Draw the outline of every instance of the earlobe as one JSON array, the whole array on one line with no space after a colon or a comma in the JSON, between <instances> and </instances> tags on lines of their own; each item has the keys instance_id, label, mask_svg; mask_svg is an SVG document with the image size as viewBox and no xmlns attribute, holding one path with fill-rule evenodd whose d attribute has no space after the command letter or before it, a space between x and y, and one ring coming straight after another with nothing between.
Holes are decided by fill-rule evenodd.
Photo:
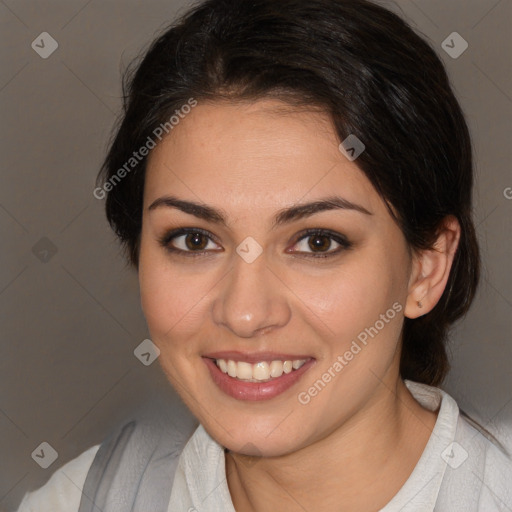
<instances>
[{"instance_id":1,"label":"earlobe","mask_svg":"<svg viewBox=\"0 0 512 512\"><path fill-rule=\"evenodd\" d=\"M413 279L411 281L409 285L409 291L405 306L404 315L408 318L416 318L427 313L426 304L425 300L427 297L429 289L429 275L425 276L422 270L422 267L424 263L423 256L421 253L415 257L416 261L414 266L420 268L419 273L417 272L412 274Z\"/></svg>"},{"instance_id":2,"label":"earlobe","mask_svg":"<svg viewBox=\"0 0 512 512\"><path fill-rule=\"evenodd\" d=\"M408 318L417 318L431 311L440 299L446 286L450 273L460 238L460 224L454 216L449 216L444 219L434 246L430 249L418 251L414 253L411 276L404 314Z\"/></svg>"}]
</instances>

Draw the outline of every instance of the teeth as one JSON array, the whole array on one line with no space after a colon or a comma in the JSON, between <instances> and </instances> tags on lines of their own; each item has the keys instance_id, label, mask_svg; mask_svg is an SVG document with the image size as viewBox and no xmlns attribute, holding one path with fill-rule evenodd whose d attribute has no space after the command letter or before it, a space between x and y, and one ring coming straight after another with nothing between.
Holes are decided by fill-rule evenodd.
<instances>
[{"instance_id":1,"label":"teeth","mask_svg":"<svg viewBox=\"0 0 512 512\"><path fill-rule=\"evenodd\" d=\"M306 361L305 359L299 360L288 360L284 361L276 360L269 362L264 361L253 364L243 361L237 362L232 360L216 359L216 363L222 372L240 380L251 382L258 382L267 381L279 377L284 373L287 374L294 370L299 369Z\"/></svg>"},{"instance_id":2,"label":"teeth","mask_svg":"<svg viewBox=\"0 0 512 512\"><path fill-rule=\"evenodd\" d=\"M252 365L248 363L244 362L240 362L236 363L236 376L241 379L249 379L253 378L253 372Z\"/></svg>"},{"instance_id":3,"label":"teeth","mask_svg":"<svg viewBox=\"0 0 512 512\"><path fill-rule=\"evenodd\" d=\"M265 380L270 378L270 372L269 363L265 362L258 362L257 364L251 365L247 363L237 363L237 365L246 364L252 369L252 376L246 377L238 373L238 367L237 370L237 377L241 379L253 378L259 381Z\"/></svg>"},{"instance_id":4,"label":"teeth","mask_svg":"<svg viewBox=\"0 0 512 512\"><path fill-rule=\"evenodd\" d=\"M219 367L223 373L227 373L227 364L225 360L221 359L217 360L217 362Z\"/></svg>"}]
</instances>

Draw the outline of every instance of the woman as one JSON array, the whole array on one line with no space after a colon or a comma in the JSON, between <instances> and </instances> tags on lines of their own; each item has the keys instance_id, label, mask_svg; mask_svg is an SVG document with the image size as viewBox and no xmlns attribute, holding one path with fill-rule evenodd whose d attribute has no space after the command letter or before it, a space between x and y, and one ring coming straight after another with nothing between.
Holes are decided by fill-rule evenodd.
<instances>
[{"instance_id":1,"label":"woman","mask_svg":"<svg viewBox=\"0 0 512 512\"><path fill-rule=\"evenodd\" d=\"M106 197L106 214L139 276L142 308L164 373L200 424L180 454L175 474L151 493L164 495L165 511L231 511L302 510L345 511L478 511L511 510L512 464L508 453L460 413L455 401L439 387L449 368L445 347L449 326L468 312L479 278L479 254L471 215L473 178L471 144L467 126L441 62L429 45L395 14L366 0L212 0L201 3L155 41L128 82L123 118L106 159L95 196ZM79 494L99 452L97 445L66 465L40 490L26 496L19 510L76 510L86 499L95 505L100 492ZM130 507L144 510L135 492ZM73 472L74 489L61 475ZM112 497L103 510L118 510Z\"/></svg>"}]
</instances>

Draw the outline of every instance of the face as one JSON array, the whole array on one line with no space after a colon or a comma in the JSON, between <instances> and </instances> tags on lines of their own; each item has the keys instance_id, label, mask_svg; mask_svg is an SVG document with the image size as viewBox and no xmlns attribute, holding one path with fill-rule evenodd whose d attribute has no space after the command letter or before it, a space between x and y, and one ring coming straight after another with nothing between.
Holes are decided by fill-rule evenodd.
<instances>
[{"instance_id":1,"label":"face","mask_svg":"<svg viewBox=\"0 0 512 512\"><path fill-rule=\"evenodd\" d=\"M230 450L251 455L275 456L296 451L326 437L364 409L377 402L386 382L392 386L398 379L399 344L412 261L403 235L364 173L341 153L333 127L326 114L293 110L274 99L242 104L222 103L198 104L149 155L146 175L139 266L141 302L152 338L161 351L159 362L172 385L212 437Z\"/></svg>"}]
</instances>

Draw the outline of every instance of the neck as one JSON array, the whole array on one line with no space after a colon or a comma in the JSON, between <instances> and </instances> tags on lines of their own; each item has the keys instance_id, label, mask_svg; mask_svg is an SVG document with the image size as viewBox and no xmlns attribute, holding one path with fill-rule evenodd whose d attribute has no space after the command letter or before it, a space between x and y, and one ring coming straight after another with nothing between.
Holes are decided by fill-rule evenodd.
<instances>
[{"instance_id":1,"label":"neck","mask_svg":"<svg viewBox=\"0 0 512 512\"><path fill-rule=\"evenodd\" d=\"M387 504L403 485L416 465L427 443L438 415L421 407L412 396L401 379L397 379L393 386L382 382L370 403L348 421L320 440L295 452L282 456L256 459L253 464L247 464L247 456L242 460L237 453L226 452L226 475L234 506L237 512L259 512L284 509L291 511L317 510L320 503L323 512L337 511L352 512L363 510L378 510Z\"/></svg>"}]
</instances>

